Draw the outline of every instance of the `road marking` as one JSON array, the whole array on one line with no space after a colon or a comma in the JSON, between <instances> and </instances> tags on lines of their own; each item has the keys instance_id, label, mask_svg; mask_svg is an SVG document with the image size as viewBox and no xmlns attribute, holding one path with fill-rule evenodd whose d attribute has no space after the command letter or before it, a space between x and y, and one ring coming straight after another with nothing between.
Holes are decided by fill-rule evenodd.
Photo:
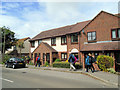
<instances>
[{"instance_id":1,"label":"road marking","mask_svg":"<svg viewBox=\"0 0 120 90\"><path fill-rule=\"evenodd\" d=\"M7 80L9 79L0 78L2 80L7 81L13 83L15 81Z\"/></svg>"}]
</instances>

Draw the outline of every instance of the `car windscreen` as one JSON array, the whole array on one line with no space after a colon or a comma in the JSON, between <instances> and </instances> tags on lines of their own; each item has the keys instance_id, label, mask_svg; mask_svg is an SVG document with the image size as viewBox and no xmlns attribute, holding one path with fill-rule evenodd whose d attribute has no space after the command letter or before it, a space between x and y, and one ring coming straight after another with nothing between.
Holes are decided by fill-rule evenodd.
<instances>
[{"instance_id":1,"label":"car windscreen","mask_svg":"<svg viewBox=\"0 0 120 90\"><path fill-rule=\"evenodd\" d=\"M16 61L24 61L24 59L19 58L15 58Z\"/></svg>"}]
</instances>

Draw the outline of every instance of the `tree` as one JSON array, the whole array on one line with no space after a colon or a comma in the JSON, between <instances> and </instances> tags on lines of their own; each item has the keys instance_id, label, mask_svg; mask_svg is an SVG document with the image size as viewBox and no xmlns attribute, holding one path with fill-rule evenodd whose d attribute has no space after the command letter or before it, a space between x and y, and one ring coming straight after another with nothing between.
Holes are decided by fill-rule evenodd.
<instances>
[{"instance_id":1,"label":"tree","mask_svg":"<svg viewBox=\"0 0 120 90\"><path fill-rule=\"evenodd\" d=\"M18 47L20 51L20 58L21 56L21 51L24 47L24 41L22 40L18 40L16 44L17 48Z\"/></svg>"},{"instance_id":2,"label":"tree","mask_svg":"<svg viewBox=\"0 0 120 90\"><path fill-rule=\"evenodd\" d=\"M1 51L3 52L1 53L5 53L6 50L10 48L12 47L10 46L13 46L16 40L15 35L14 37L15 33L10 30L10 28L3 26L4 27L0 27L1 34L2 42L0 42L0 46L2 46L3 47Z\"/></svg>"}]
</instances>

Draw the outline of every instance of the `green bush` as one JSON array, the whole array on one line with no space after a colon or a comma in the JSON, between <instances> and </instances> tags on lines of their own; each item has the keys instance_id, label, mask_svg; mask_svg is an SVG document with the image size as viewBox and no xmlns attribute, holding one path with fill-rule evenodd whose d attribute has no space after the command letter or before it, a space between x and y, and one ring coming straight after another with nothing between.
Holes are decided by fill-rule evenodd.
<instances>
[{"instance_id":1,"label":"green bush","mask_svg":"<svg viewBox=\"0 0 120 90\"><path fill-rule=\"evenodd\" d=\"M97 58L97 63L99 68L104 71L107 71L107 68L112 68L114 64L113 58L109 56L103 55L99 55Z\"/></svg>"},{"instance_id":2,"label":"green bush","mask_svg":"<svg viewBox=\"0 0 120 90\"><path fill-rule=\"evenodd\" d=\"M29 65L33 65L35 64L31 61L30 60Z\"/></svg>"},{"instance_id":3,"label":"green bush","mask_svg":"<svg viewBox=\"0 0 120 90\"><path fill-rule=\"evenodd\" d=\"M49 63L46 61L44 66L47 67L45 66L49 66Z\"/></svg>"},{"instance_id":4,"label":"green bush","mask_svg":"<svg viewBox=\"0 0 120 90\"><path fill-rule=\"evenodd\" d=\"M3 58L3 63L4 63L11 58L8 54L5 54Z\"/></svg>"},{"instance_id":5,"label":"green bush","mask_svg":"<svg viewBox=\"0 0 120 90\"><path fill-rule=\"evenodd\" d=\"M108 68L107 71L115 74L117 72L113 69L115 68Z\"/></svg>"},{"instance_id":6,"label":"green bush","mask_svg":"<svg viewBox=\"0 0 120 90\"><path fill-rule=\"evenodd\" d=\"M53 67L62 68L70 68L70 63L68 62L54 62L53 65ZM79 69L83 67L79 64L75 64L76 69Z\"/></svg>"},{"instance_id":7,"label":"green bush","mask_svg":"<svg viewBox=\"0 0 120 90\"><path fill-rule=\"evenodd\" d=\"M53 62L61 62L61 60L59 59L57 59Z\"/></svg>"}]
</instances>

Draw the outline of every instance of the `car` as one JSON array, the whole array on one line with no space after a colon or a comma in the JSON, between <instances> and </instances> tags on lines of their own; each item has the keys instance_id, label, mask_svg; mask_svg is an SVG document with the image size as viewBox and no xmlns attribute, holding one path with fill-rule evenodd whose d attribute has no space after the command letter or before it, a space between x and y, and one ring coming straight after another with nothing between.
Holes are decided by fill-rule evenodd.
<instances>
[{"instance_id":1,"label":"car","mask_svg":"<svg viewBox=\"0 0 120 90\"><path fill-rule=\"evenodd\" d=\"M11 58L5 62L5 67L8 68L12 67L14 69L18 67L22 67L25 68L26 67L26 63L25 63L24 59L18 58Z\"/></svg>"}]
</instances>

